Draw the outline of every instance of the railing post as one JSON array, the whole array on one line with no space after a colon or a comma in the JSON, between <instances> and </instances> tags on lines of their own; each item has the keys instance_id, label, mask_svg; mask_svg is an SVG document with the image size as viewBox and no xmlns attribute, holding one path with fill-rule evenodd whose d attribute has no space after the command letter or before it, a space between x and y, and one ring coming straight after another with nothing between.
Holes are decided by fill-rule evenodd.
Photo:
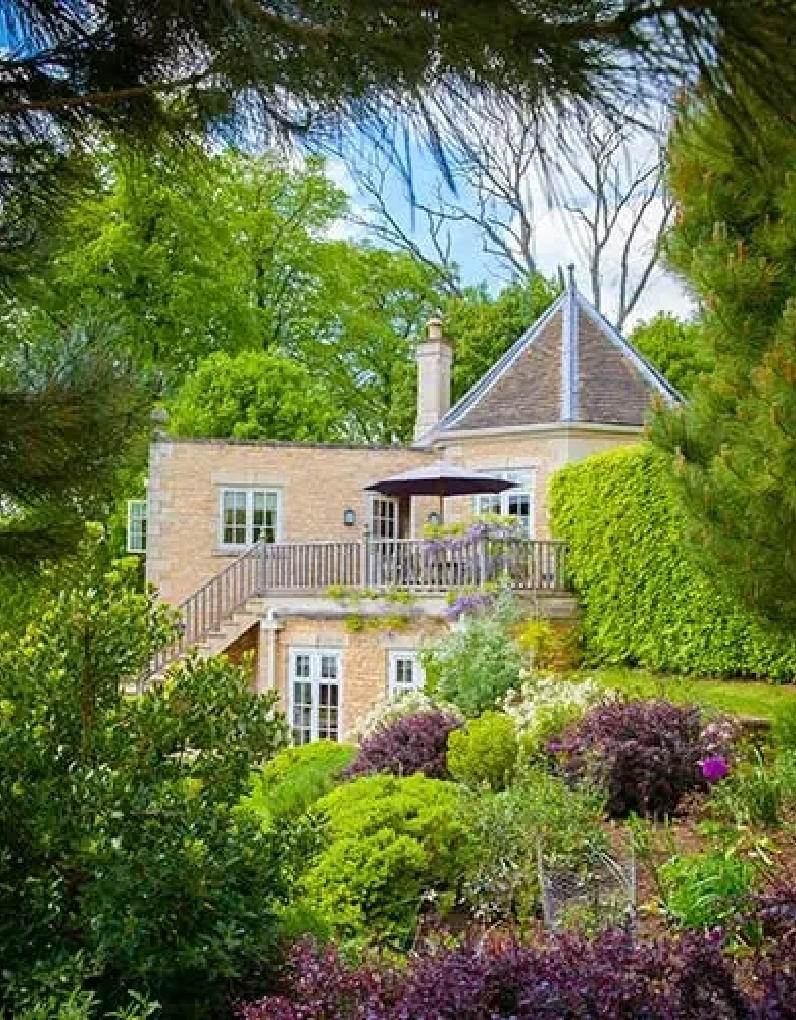
<instances>
[{"instance_id":1,"label":"railing post","mask_svg":"<svg viewBox=\"0 0 796 1020\"><path fill-rule=\"evenodd\" d=\"M359 577L360 588L364 589L368 587L370 582L369 558L370 556L370 538L369 529L366 524L363 528L360 553L360 579Z\"/></svg>"},{"instance_id":2,"label":"railing post","mask_svg":"<svg viewBox=\"0 0 796 1020\"><path fill-rule=\"evenodd\" d=\"M267 589L266 582L266 556L267 546L265 540L259 539L259 554L257 558L259 574L257 588L258 594L264 594Z\"/></svg>"},{"instance_id":3,"label":"railing post","mask_svg":"<svg viewBox=\"0 0 796 1020\"><path fill-rule=\"evenodd\" d=\"M488 567L487 558L487 536L481 535L477 541L477 569L479 578L478 583L479 587L484 588L487 583L487 571Z\"/></svg>"}]
</instances>

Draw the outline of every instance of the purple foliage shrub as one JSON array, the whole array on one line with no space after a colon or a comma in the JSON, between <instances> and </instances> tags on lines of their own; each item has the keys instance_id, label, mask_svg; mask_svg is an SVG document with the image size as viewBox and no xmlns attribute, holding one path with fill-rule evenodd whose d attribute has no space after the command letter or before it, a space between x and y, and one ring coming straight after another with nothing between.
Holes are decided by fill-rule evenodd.
<instances>
[{"instance_id":1,"label":"purple foliage shrub","mask_svg":"<svg viewBox=\"0 0 796 1020\"><path fill-rule=\"evenodd\" d=\"M240 1012L244 1020L480 1020L618 1020L745 1020L764 1015L738 986L731 959L723 954L720 937L701 934L657 942L635 942L625 933L609 932L594 941L572 935L555 936L540 946L524 946L512 941L466 942L460 947L421 951L403 970L389 963L366 963L357 967L348 966L333 947L320 950L307 941L294 948L281 994L248 1005Z\"/></svg>"},{"instance_id":2,"label":"purple foliage shrub","mask_svg":"<svg viewBox=\"0 0 796 1020\"><path fill-rule=\"evenodd\" d=\"M461 720L453 713L441 711L419 713L401 718L390 724L380 727L371 735L363 740L354 760L343 774L347 779L378 773L390 773L400 776L423 772L427 777L444 779L448 777L447 762L447 742L450 732L461 727Z\"/></svg>"},{"instance_id":3,"label":"purple foliage shrub","mask_svg":"<svg viewBox=\"0 0 796 1020\"><path fill-rule=\"evenodd\" d=\"M715 736L705 739L700 711L697 707L676 705L663 700L635 700L597 705L555 744L565 772L573 778L584 778L604 786L608 793L607 810L612 817L624 817L631 812L656 817L673 814L686 792L706 787L706 780L702 771L702 761L718 752Z\"/></svg>"}]
</instances>

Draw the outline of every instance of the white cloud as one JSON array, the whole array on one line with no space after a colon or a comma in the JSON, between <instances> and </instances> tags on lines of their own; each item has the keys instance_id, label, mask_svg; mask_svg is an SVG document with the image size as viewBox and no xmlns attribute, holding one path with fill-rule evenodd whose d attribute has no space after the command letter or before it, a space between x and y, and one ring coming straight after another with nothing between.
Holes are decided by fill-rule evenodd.
<instances>
[{"instance_id":1,"label":"white cloud","mask_svg":"<svg viewBox=\"0 0 796 1020\"><path fill-rule=\"evenodd\" d=\"M574 262L578 286L591 300L591 285L583 249L583 243L574 214L552 209L538 218L535 245L535 251L539 270L549 277L559 268ZM694 314L695 307L691 297L678 279L659 265L654 269L638 303L625 324L624 331L630 331L638 321L649 318L661 311L667 311L684 318ZM631 209L619 217L615 234L606 247L604 252L602 282L602 310L609 319L615 318L619 294L621 248L633 214ZM650 207L637 233L637 242L631 252L630 261L631 279L636 279L649 256L662 212L662 203L658 200Z\"/></svg>"}]
</instances>

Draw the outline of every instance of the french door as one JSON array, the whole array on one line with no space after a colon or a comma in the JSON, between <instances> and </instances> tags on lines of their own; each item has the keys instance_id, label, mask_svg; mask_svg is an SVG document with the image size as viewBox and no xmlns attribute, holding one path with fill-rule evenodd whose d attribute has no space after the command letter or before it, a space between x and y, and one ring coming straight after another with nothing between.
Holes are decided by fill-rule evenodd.
<instances>
[{"instance_id":1,"label":"french door","mask_svg":"<svg viewBox=\"0 0 796 1020\"><path fill-rule=\"evenodd\" d=\"M290 713L293 743L299 745L321 739L340 741L340 694L342 655L340 650L308 649L292 649L290 653Z\"/></svg>"},{"instance_id":2,"label":"french door","mask_svg":"<svg viewBox=\"0 0 796 1020\"><path fill-rule=\"evenodd\" d=\"M374 540L394 541L399 536L399 509L397 500L390 498L373 496L371 504L371 520L370 525L371 535Z\"/></svg>"}]
</instances>

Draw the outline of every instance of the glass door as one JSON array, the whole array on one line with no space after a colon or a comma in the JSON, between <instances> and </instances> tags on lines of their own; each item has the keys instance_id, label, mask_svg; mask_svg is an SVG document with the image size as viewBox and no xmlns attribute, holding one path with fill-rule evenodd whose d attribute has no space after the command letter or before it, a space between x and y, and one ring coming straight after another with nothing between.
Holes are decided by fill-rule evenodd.
<instances>
[{"instance_id":1,"label":"glass door","mask_svg":"<svg viewBox=\"0 0 796 1020\"><path fill-rule=\"evenodd\" d=\"M340 693L342 653L338 650L295 649L290 652L290 713L293 743L299 745L321 739L340 741Z\"/></svg>"}]
</instances>

